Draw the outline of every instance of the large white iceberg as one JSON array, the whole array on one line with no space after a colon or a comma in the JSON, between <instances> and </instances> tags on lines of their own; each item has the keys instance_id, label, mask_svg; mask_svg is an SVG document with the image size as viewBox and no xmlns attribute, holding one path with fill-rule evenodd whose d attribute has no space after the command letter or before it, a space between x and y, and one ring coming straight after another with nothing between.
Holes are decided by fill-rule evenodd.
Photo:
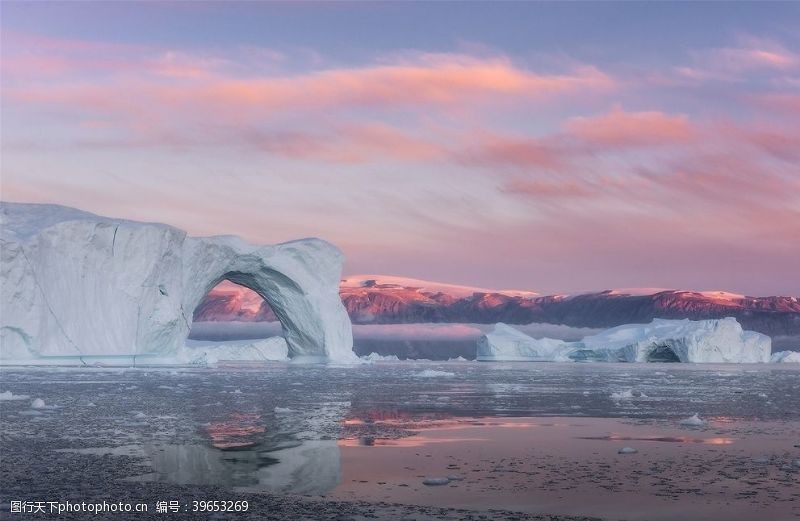
<instances>
[{"instance_id":1,"label":"large white iceberg","mask_svg":"<svg viewBox=\"0 0 800 521\"><path fill-rule=\"evenodd\" d=\"M106 218L62 206L7 203L0 203L2 307L0 322L0 360L42 359L46 357L141 356L175 357L184 346L192 321L193 310L210 289L226 279L254 290L266 300L280 319L290 358L318 360L353 360L351 323L337 291L344 257L336 247L320 239L307 239L270 246L251 245L234 236L212 237L190 237L183 231L170 226Z\"/></svg>"},{"instance_id":2,"label":"large white iceberg","mask_svg":"<svg viewBox=\"0 0 800 521\"><path fill-rule=\"evenodd\" d=\"M483 336L478 343L478 360L516 360L539 361L590 360L602 361L641 362L742 363L764 363L770 361L771 337L752 331L744 331L736 319L730 318L697 321L657 319L648 324L631 324L615 327L575 342L567 342L551 339L534 339L504 324L498 324L493 332Z\"/></svg>"}]
</instances>

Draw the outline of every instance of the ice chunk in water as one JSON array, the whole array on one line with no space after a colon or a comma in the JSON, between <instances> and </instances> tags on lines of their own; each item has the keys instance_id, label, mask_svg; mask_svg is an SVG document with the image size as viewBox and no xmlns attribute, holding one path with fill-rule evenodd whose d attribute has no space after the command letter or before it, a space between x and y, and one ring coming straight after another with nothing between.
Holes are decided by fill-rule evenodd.
<instances>
[{"instance_id":1,"label":"ice chunk in water","mask_svg":"<svg viewBox=\"0 0 800 521\"><path fill-rule=\"evenodd\" d=\"M0 393L0 401L23 400L29 399L29 395L15 395L10 391L5 391Z\"/></svg>"},{"instance_id":2,"label":"ice chunk in water","mask_svg":"<svg viewBox=\"0 0 800 521\"><path fill-rule=\"evenodd\" d=\"M429 486L440 486L449 484L450 480L448 477L428 477L423 480L423 484Z\"/></svg>"},{"instance_id":3,"label":"ice chunk in water","mask_svg":"<svg viewBox=\"0 0 800 521\"><path fill-rule=\"evenodd\" d=\"M684 419L680 421L680 425L687 426L704 426L707 422L699 417L700 416L696 413L690 417Z\"/></svg>"}]
</instances>

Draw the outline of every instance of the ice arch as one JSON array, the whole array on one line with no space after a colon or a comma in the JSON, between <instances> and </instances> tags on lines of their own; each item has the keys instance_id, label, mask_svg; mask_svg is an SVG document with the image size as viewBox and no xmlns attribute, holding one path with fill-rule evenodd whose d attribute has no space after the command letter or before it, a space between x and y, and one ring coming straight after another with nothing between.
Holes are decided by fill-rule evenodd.
<instances>
[{"instance_id":1,"label":"ice arch","mask_svg":"<svg viewBox=\"0 0 800 521\"><path fill-rule=\"evenodd\" d=\"M2 360L22 360L39 357L170 356L180 351L190 331L193 310L212 286L226 278L255 290L267 300L280 319L291 357L327 360L353 359L351 323L338 294L343 256L335 246L318 239L307 239L268 246L252 245L236 237L190 237L181 230L166 225L109 219L66 207L47 205L0 203L2 243L0 336Z\"/></svg>"},{"instance_id":2,"label":"ice arch","mask_svg":"<svg viewBox=\"0 0 800 521\"><path fill-rule=\"evenodd\" d=\"M327 242L316 239L307 239L264 247L253 246L235 237L188 238L184 262L193 268L186 270L184 311L189 328L193 312L208 292L224 279L255 291L269 304L281 324L291 358L340 358L352 356L352 336L350 322L340 300L338 289L343 258L339 250Z\"/></svg>"}]
</instances>

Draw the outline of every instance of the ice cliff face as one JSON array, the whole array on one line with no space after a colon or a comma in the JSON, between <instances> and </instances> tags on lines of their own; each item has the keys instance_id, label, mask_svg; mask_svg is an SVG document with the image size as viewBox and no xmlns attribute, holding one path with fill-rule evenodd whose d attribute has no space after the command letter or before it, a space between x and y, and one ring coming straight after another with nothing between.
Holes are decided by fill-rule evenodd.
<instances>
[{"instance_id":1,"label":"ice cliff face","mask_svg":"<svg viewBox=\"0 0 800 521\"><path fill-rule=\"evenodd\" d=\"M0 335L3 360L47 356L133 355L144 354L174 356L184 344L191 325L193 311L209 290L225 278L254 290L268 302L280 320L291 358L353 359L351 324L337 292L343 257L337 248L320 239L308 239L269 246L254 246L234 237L188 237L185 232L169 226L111 219L60 206L0 203L2 226L2 253L0 277L2 284Z\"/></svg>"},{"instance_id":2,"label":"ice cliff face","mask_svg":"<svg viewBox=\"0 0 800 521\"><path fill-rule=\"evenodd\" d=\"M744 330L734 317L725 319L696 321L655 319L650 324L631 324L620 326L589 336L578 342L567 342L550 339L534 339L504 324L498 324L493 332L486 335L478 341L478 360L515 360L548 361L583 360L633 362L652 362L665 361L700 363L762 363L770 361L771 339L766 335Z\"/></svg>"}]
</instances>

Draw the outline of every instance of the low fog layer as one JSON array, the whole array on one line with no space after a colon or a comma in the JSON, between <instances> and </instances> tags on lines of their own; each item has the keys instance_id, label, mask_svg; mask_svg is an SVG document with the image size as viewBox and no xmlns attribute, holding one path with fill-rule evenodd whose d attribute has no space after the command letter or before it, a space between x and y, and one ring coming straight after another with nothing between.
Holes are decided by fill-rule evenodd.
<instances>
[{"instance_id":1,"label":"low fog layer","mask_svg":"<svg viewBox=\"0 0 800 521\"><path fill-rule=\"evenodd\" d=\"M455 341L476 340L483 334L494 329L494 324L432 323L411 324L353 325L353 332L355 340L432 341ZM195 322L192 327L190 338L196 340L225 340L262 338L281 334L280 322ZM562 325L535 323L526 325L514 325L515 328L535 338L549 337L569 341L579 340L585 336L599 332L602 329L586 328L578 328Z\"/></svg>"}]
</instances>

